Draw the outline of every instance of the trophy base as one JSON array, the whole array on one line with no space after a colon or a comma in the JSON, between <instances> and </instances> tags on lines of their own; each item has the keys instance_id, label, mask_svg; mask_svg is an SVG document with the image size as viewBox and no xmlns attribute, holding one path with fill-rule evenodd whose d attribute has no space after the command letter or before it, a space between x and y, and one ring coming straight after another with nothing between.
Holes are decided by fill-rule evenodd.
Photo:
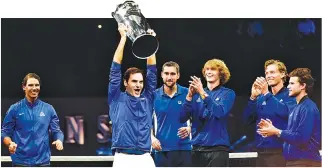
<instances>
[{"instance_id":1,"label":"trophy base","mask_svg":"<svg viewBox=\"0 0 322 168\"><path fill-rule=\"evenodd\" d=\"M156 53L159 47L159 43L157 39L154 36L146 34L138 37L133 41L132 47L132 51L134 55L135 56L140 59L146 59Z\"/></svg>"}]
</instances>

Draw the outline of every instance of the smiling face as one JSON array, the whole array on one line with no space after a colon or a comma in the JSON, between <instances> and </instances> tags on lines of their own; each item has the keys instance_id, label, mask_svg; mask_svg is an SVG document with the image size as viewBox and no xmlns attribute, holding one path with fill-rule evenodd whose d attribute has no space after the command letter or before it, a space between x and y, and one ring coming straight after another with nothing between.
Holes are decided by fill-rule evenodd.
<instances>
[{"instance_id":1,"label":"smiling face","mask_svg":"<svg viewBox=\"0 0 322 168\"><path fill-rule=\"evenodd\" d=\"M205 73L204 75L207 82L211 83L215 83L220 80L219 72L218 68L207 66L203 69L205 70L204 74Z\"/></svg>"},{"instance_id":2,"label":"smiling face","mask_svg":"<svg viewBox=\"0 0 322 168\"><path fill-rule=\"evenodd\" d=\"M267 66L265 71L265 75L266 81L267 81L269 86L273 87L281 83L283 83L283 78L285 78L285 74L284 72L280 72L277 65L275 64L271 64Z\"/></svg>"},{"instance_id":3,"label":"smiling face","mask_svg":"<svg viewBox=\"0 0 322 168\"><path fill-rule=\"evenodd\" d=\"M205 64L202 70L202 73L208 84L209 83L218 83L219 85L223 85L228 82L228 81L230 78L230 72L224 61L223 61L219 59L211 59L213 60L208 60Z\"/></svg>"},{"instance_id":4,"label":"smiling face","mask_svg":"<svg viewBox=\"0 0 322 168\"><path fill-rule=\"evenodd\" d=\"M23 89L25 93L25 96L28 100L32 102L32 101L36 100L39 94L40 90L40 83L38 79L34 78L28 78L26 83L27 84L23 85Z\"/></svg>"}]
</instances>

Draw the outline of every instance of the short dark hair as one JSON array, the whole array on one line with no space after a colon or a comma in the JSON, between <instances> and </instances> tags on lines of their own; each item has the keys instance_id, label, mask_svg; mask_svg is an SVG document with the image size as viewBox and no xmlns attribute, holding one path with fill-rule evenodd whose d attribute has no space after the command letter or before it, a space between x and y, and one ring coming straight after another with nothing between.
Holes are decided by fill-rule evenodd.
<instances>
[{"instance_id":1,"label":"short dark hair","mask_svg":"<svg viewBox=\"0 0 322 168\"><path fill-rule=\"evenodd\" d=\"M314 81L314 80L311 74L311 70L308 68L296 68L298 69L294 69L289 75L289 77L298 77L299 83L301 84L305 83L306 84L306 88L305 89L307 93L311 92L313 91Z\"/></svg>"},{"instance_id":2,"label":"short dark hair","mask_svg":"<svg viewBox=\"0 0 322 168\"><path fill-rule=\"evenodd\" d=\"M128 68L124 74L123 79L123 81L124 79L127 83L130 77L130 75L138 73L141 73L144 78L143 72L144 74L144 71L140 69L135 67L130 67L132 68Z\"/></svg>"},{"instance_id":3,"label":"short dark hair","mask_svg":"<svg viewBox=\"0 0 322 168\"><path fill-rule=\"evenodd\" d=\"M28 73L24 78L22 82L22 85L25 86L26 86L28 78L29 79L30 78L34 78L38 80L40 85L41 83L41 81L39 76L35 73Z\"/></svg>"}]
</instances>

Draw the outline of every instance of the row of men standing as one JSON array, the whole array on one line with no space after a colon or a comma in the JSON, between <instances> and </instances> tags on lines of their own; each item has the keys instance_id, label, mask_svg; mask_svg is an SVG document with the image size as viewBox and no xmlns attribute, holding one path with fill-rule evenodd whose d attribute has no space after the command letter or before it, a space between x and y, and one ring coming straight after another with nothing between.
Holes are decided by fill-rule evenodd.
<instances>
[{"instance_id":1,"label":"row of men standing","mask_svg":"<svg viewBox=\"0 0 322 168\"><path fill-rule=\"evenodd\" d=\"M108 92L109 113L113 124L112 129L112 148L115 152L113 166L127 167L129 165L136 167L169 166L228 166L229 160L229 148L230 142L227 130L227 117L234 103L235 97L234 91L223 86L230 78L230 71L222 60L215 59L207 61L202 71L208 86L204 88L200 78L192 75L189 88L183 87L176 83L180 76L179 64L172 62L167 62L162 67L161 75L164 85L156 90L157 81L156 56L152 56L147 59L147 73L145 87L143 91L143 71L137 68L129 68L125 73L122 81L121 67L124 46L126 42L126 29L125 25L119 25L121 39L114 56L111 68ZM258 128L256 135L256 149L258 153L257 166L321 166L321 158L319 151L321 144L321 132L320 113L314 102L307 96L314 83L310 70L306 68L299 68L294 70L289 74L290 78L288 88L283 85L286 79L287 73L285 65L281 62L276 60L268 60L265 64L265 78L259 76L254 82L252 87L248 105L244 112L244 120L250 123L256 121ZM33 73L28 73L23 80L22 87L25 93L25 98L10 106L2 124L1 133L1 140L8 148L11 155L13 166L50 166L50 149L49 136L53 135L53 143L57 150L63 150L63 143L64 135L60 129L58 116L53 106L39 99L40 85L40 77ZM155 133L153 133L152 118L153 110L156 116ZM153 161L150 154L151 147L156 150ZM121 81L125 85L126 91L121 91ZM268 84L271 88L271 92L268 91ZM152 35L156 34L152 31Z\"/></svg>"},{"instance_id":2,"label":"row of men standing","mask_svg":"<svg viewBox=\"0 0 322 168\"><path fill-rule=\"evenodd\" d=\"M108 97L110 108L109 114L112 121L112 148L115 152L113 167L125 166L129 164L133 166L158 166L167 167L189 166L204 167L209 166L213 167L229 165L229 150L230 142L227 130L227 117L233 106L236 95L234 91L223 86L230 79L230 72L223 60L213 59L206 62L202 70L203 75L207 83L205 88L199 77L192 76L188 89L176 83L180 76L179 64L171 61L163 64L161 74L163 85L156 90L157 80L156 58L155 54L147 59L147 72L144 86L143 71L137 68L128 68L123 77L123 82L126 92L120 90L122 80L121 67L124 46L126 42L126 27L120 23L119 28L121 39L114 56L110 72L110 79ZM314 81L308 68L299 68L292 71L289 75L290 79L288 88L283 87L287 76L286 66L278 60L269 60L265 62L265 77L258 77L253 83L248 105L244 112L244 122L256 122L258 129L256 135L256 149L258 153L257 166L321 166L321 158L319 151L321 142L320 113L316 105L307 95L308 91L313 87ZM153 160L149 154L151 147L156 151ZM154 131L152 124L152 112L155 118ZM267 89L271 86L271 92ZM152 35L156 34L150 31Z\"/></svg>"}]
</instances>

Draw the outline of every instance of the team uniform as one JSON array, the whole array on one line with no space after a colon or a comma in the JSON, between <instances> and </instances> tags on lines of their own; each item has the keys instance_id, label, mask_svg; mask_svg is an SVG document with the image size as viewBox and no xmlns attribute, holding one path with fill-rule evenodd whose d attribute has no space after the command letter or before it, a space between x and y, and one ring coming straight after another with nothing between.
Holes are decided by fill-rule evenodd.
<instances>
[{"instance_id":1,"label":"team uniform","mask_svg":"<svg viewBox=\"0 0 322 168\"><path fill-rule=\"evenodd\" d=\"M296 99L289 96L289 92L287 88L283 87L279 92L274 95L268 92L265 96L263 95L259 95L256 100L249 99L248 104L243 114L243 119L245 123L251 123L256 122L256 126L260 121L262 119L270 119L276 127L282 129L286 129L288 120L289 113L294 107L296 103ZM255 139L254 144L256 152L258 152L258 156L256 162L256 166L276 166L281 167L285 166L286 162L282 154L282 149L284 141L275 136L267 137L263 137L255 132Z\"/></svg>"},{"instance_id":2,"label":"team uniform","mask_svg":"<svg viewBox=\"0 0 322 168\"><path fill-rule=\"evenodd\" d=\"M28 102L29 101L25 98L14 104L11 105L4 119L1 131L1 137L3 142L4 137L11 137L13 141L17 144L17 148L15 153L11 155L13 166L50 166L50 161L51 153L50 148L49 135L52 134L54 141L59 139L62 143L64 139L64 135L60 129L58 116L52 105L37 99L32 103Z\"/></svg>"},{"instance_id":3,"label":"team uniform","mask_svg":"<svg viewBox=\"0 0 322 168\"><path fill-rule=\"evenodd\" d=\"M145 88L140 97L135 97L126 92L120 91L122 81L121 74L121 65L113 61L110 72L110 79L108 93L109 114L113 125L112 128L112 149L115 153L113 167L116 167L124 165L139 166L154 166L153 160L149 153L151 149L151 137L153 102L153 93L156 88L157 82L156 71L157 73L156 65L147 65L147 72Z\"/></svg>"},{"instance_id":4,"label":"team uniform","mask_svg":"<svg viewBox=\"0 0 322 168\"><path fill-rule=\"evenodd\" d=\"M183 110L183 104L186 98L187 92L188 94L188 89L177 84L177 91L172 98L167 95L164 91L163 86L157 89L154 94L154 108L156 119L156 123L154 124L156 128L156 138L161 142L162 151L155 151L154 156L154 160L157 167L191 167L191 150L192 148L191 143L190 136L182 139L177 135L179 128L183 127L187 127L187 122L183 123L180 122L180 114Z\"/></svg>"},{"instance_id":5,"label":"team uniform","mask_svg":"<svg viewBox=\"0 0 322 168\"><path fill-rule=\"evenodd\" d=\"M321 156L319 152L321 145L321 115L315 103L311 99L306 96L304 96L296 106L293 110L289 116L287 129L283 130L280 135L280 139L284 141L283 150L283 154L287 162L286 165L289 166L317 166L321 167Z\"/></svg>"},{"instance_id":6,"label":"team uniform","mask_svg":"<svg viewBox=\"0 0 322 168\"><path fill-rule=\"evenodd\" d=\"M222 166L228 166L229 160L229 149L230 143L229 136L227 130L227 125L228 115L234 103L235 99L235 92L228 88L222 86L218 86L211 91L207 88L204 89L209 96L203 100L199 94L193 96L192 101L185 100L184 105L184 109L181 115L181 122L185 122L188 118L192 117L192 143L193 147L192 152L192 161L193 166L199 166L204 167L209 166L213 167Z\"/></svg>"}]
</instances>

